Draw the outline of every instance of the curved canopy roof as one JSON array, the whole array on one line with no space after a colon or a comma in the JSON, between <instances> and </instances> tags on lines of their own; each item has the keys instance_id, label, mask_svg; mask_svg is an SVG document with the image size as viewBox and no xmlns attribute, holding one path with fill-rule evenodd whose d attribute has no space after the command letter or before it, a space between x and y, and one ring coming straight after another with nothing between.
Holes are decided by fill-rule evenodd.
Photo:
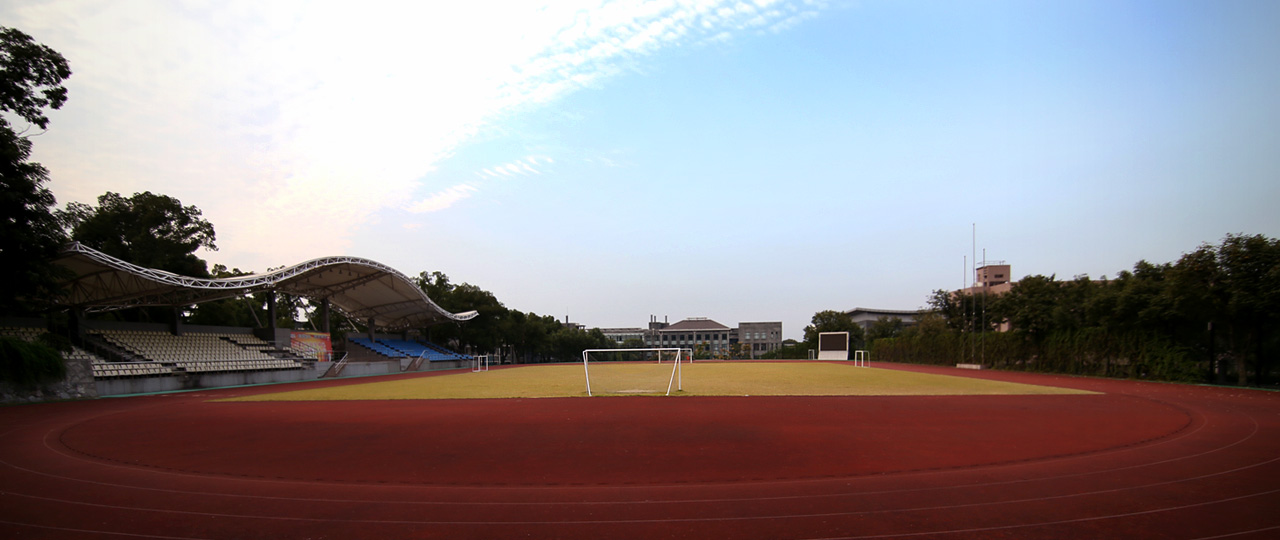
<instances>
[{"instance_id":1,"label":"curved canopy roof","mask_svg":"<svg viewBox=\"0 0 1280 540\"><path fill-rule=\"evenodd\" d=\"M208 279L183 276L160 270L141 267L73 242L55 262L74 273L62 303L70 307L99 311L141 306L182 306L265 291L277 291L318 301L328 299L331 306L351 317L363 320L374 319L379 328L410 328L451 321L461 322L474 318L478 312L450 313L438 306L409 278L394 269L372 260L343 256L319 258L268 273L221 279Z\"/></svg>"}]
</instances>

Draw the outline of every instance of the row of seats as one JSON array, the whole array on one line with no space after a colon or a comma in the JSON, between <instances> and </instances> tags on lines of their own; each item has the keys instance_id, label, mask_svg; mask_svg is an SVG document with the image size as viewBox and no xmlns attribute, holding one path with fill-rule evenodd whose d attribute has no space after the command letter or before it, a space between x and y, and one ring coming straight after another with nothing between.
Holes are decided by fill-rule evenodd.
<instances>
[{"instance_id":1,"label":"row of seats","mask_svg":"<svg viewBox=\"0 0 1280 540\"><path fill-rule=\"evenodd\" d=\"M28 327L16 327L6 326L0 328L0 336L16 338L31 342L36 341L40 335L47 332L44 328ZM63 358L68 361L86 361L95 365L99 363L106 363L106 361L94 354L77 346L72 346L70 350L62 353Z\"/></svg>"},{"instance_id":2,"label":"row of seats","mask_svg":"<svg viewBox=\"0 0 1280 540\"><path fill-rule=\"evenodd\" d=\"M72 346L71 350L63 353L63 357L69 361L87 361L91 363L104 363L107 361L92 353L77 346Z\"/></svg>"},{"instance_id":3,"label":"row of seats","mask_svg":"<svg viewBox=\"0 0 1280 540\"><path fill-rule=\"evenodd\" d=\"M378 342L365 338L354 337L349 339L351 342L371 350L380 355L395 358L408 357L406 353L394 349Z\"/></svg>"},{"instance_id":4,"label":"row of seats","mask_svg":"<svg viewBox=\"0 0 1280 540\"><path fill-rule=\"evenodd\" d=\"M15 338L27 341L35 341L39 335L45 332L43 328L24 327L0 326L0 336Z\"/></svg>"},{"instance_id":5,"label":"row of seats","mask_svg":"<svg viewBox=\"0 0 1280 540\"><path fill-rule=\"evenodd\" d=\"M247 371L256 370L301 369L302 365L294 360L277 358L263 351L272 348L269 343L250 334L236 333L190 333L179 336L164 332L129 330L108 330L95 333L109 342L156 365L162 365L165 371L155 374L168 374L177 369L193 372Z\"/></svg>"},{"instance_id":6,"label":"row of seats","mask_svg":"<svg viewBox=\"0 0 1280 540\"><path fill-rule=\"evenodd\" d=\"M92 333L145 360L137 362L110 362L76 345L62 355L69 361L82 360L90 363L95 378L109 378L172 375L177 367L192 372L244 371L259 370L302 369L302 365L297 361L270 356L260 349L270 349L270 344L250 334L216 333L195 333L179 336L161 332L129 330L105 330ZM33 342L47 330L43 328L2 326L0 336L13 337Z\"/></svg>"},{"instance_id":7,"label":"row of seats","mask_svg":"<svg viewBox=\"0 0 1280 540\"><path fill-rule=\"evenodd\" d=\"M183 369L188 372L248 371L259 370L302 369L302 365L295 361L284 359L271 359L267 360L229 361L225 360L211 361L187 361L175 363L175 367Z\"/></svg>"},{"instance_id":8,"label":"row of seats","mask_svg":"<svg viewBox=\"0 0 1280 540\"><path fill-rule=\"evenodd\" d=\"M432 344L402 340L386 339L374 341L363 337L352 337L349 341L369 349L378 354L392 358L424 358L430 361L463 360L469 359L470 357L452 352Z\"/></svg>"},{"instance_id":9,"label":"row of seats","mask_svg":"<svg viewBox=\"0 0 1280 540\"><path fill-rule=\"evenodd\" d=\"M228 334L192 333L178 336L164 332L126 331L115 330L95 332L100 336L115 345L133 354L151 361L170 362L208 360L237 360L241 361L270 360L275 357L260 351L270 345L256 337L244 334L236 335Z\"/></svg>"},{"instance_id":10,"label":"row of seats","mask_svg":"<svg viewBox=\"0 0 1280 540\"><path fill-rule=\"evenodd\" d=\"M150 362L111 362L100 361L92 363L94 378L134 377L139 376L163 376L172 374L172 368L164 365Z\"/></svg>"},{"instance_id":11,"label":"row of seats","mask_svg":"<svg viewBox=\"0 0 1280 540\"><path fill-rule=\"evenodd\" d=\"M133 377L144 376L164 376L173 375L177 368L191 373L226 372L293 369L303 369L302 365L294 361L283 359L274 359L270 360L236 361L221 360L211 361L191 361L177 362L171 365L152 362L110 362L100 361L92 363L95 378Z\"/></svg>"}]
</instances>

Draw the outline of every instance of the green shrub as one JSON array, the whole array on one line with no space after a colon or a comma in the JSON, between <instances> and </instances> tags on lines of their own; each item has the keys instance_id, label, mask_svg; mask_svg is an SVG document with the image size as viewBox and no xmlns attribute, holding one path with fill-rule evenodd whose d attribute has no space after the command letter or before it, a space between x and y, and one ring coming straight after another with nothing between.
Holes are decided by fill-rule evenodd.
<instances>
[{"instance_id":1,"label":"green shrub","mask_svg":"<svg viewBox=\"0 0 1280 540\"><path fill-rule=\"evenodd\" d=\"M30 386L57 381L67 376L65 363L59 352L52 347L43 343L30 343L22 340L9 338L0 338L0 380L22 386Z\"/></svg>"}]
</instances>

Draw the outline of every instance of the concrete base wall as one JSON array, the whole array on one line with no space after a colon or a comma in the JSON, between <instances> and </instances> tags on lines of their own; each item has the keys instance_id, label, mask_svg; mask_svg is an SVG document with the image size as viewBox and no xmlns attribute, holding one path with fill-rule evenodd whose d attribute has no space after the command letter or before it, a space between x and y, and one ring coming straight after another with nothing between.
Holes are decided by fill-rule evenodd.
<instances>
[{"instance_id":1,"label":"concrete base wall","mask_svg":"<svg viewBox=\"0 0 1280 540\"><path fill-rule=\"evenodd\" d=\"M98 387L95 383L91 363L83 359L64 359L67 374L63 380L34 387L20 387L0 381L0 403L25 403L77 399L89 399L99 397Z\"/></svg>"},{"instance_id":2,"label":"concrete base wall","mask_svg":"<svg viewBox=\"0 0 1280 540\"><path fill-rule=\"evenodd\" d=\"M448 370L453 369L471 368L471 364L469 361L455 360L449 361L425 362L420 371Z\"/></svg>"},{"instance_id":3,"label":"concrete base wall","mask_svg":"<svg viewBox=\"0 0 1280 540\"><path fill-rule=\"evenodd\" d=\"M348 362L343 368L340 378L397 373L401 372L398 360L385 360L385 361L367 362ZM322 370L315 374L317 378L326 372Z\"/></svg>"},{"instance_id":4,"label":"concrete base wall","mask_svg":"<svg viewBox=\"0 0 1280 540\"><path fill-rule=\"evenodd\" d=\"M99 397L100 393L94 380L91 367L88 362L80 361L66 361L67 377L60 381L34 387L20 387L4 382L0 382L0 403L10 404L15 403L28 403L76 399L89 399Z\"/></svg>"},{"instance_id":5,"label":"concrete base wall","mask_svg":"<svg viewBox=\"0 0 1280 540\"><path fill-rule=\"evenodd\" d=\"M231 372L184 373L164 376L105 379L86 381L83 372L73 378L80 380L80 391L50 389L11 398L9 402L29 402L62 399L76 399L176 391L317 380L331 367L331 362L318 362L304 369ZM339 378L358 377L401 373L401 362L394 360L371 362L348 362ZM423 364L420 371L448 370L469 368L471 363L464 361L437 361Z\"/></svg>"}]
</instances>

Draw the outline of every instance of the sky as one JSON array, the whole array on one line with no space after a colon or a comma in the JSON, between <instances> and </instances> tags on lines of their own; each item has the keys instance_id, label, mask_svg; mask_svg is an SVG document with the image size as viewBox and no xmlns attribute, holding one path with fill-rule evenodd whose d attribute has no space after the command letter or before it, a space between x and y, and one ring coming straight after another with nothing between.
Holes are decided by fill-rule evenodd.
<instances>
[{"instance_id":1,"label":"sky","mask_svg":"<svg viewBox=\"0 0 1280 540\"><path fill-rule=\"evenodd\" d=\"M1234 233L1280 236L1280 4L1268 0L860 1L837 0L461 2L34 1L0 3L0 25L16 27L63 54L72 66L68 102L32 142L60 205L94 201L106 191L164 193L199 208L216 229L218 251L199 253L211 264L259 271L331 255L366 256L411 276L434 270L492 292L506 307L598 327L637 327L660 318L708 317L725 324L782 320L785 338L799 338L815 312L860 307L907 310L925 306L931 291L966 286L974 258L1011 263L1013 275L1113 276L1142 260L1163 263Z\"/></svg>"}]
</instances>

